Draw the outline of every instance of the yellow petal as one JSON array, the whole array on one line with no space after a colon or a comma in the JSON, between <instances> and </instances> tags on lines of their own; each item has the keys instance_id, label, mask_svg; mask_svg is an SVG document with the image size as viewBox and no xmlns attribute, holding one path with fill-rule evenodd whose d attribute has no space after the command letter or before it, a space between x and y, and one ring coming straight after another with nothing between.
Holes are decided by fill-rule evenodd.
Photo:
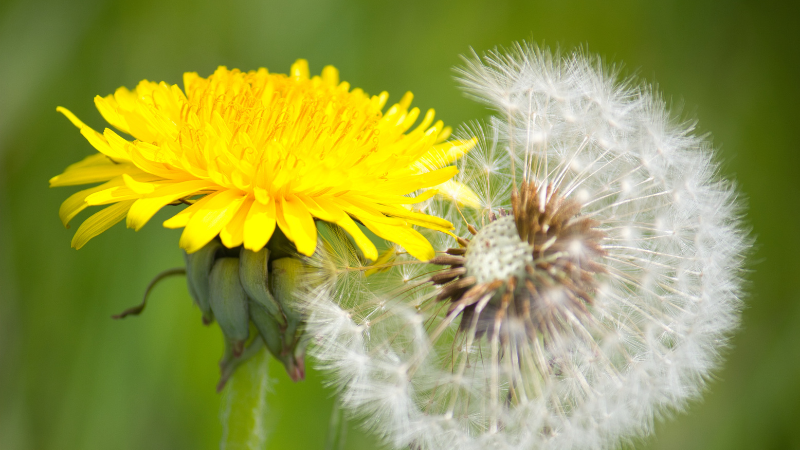
<instances>
[{"instance_id":1,"label":"yellow petal","mask_svg":"<svg viewBox=\"0 0 800 450\"><path fill-rule=\"evenodd\" d=\"M202 208L209 201L212 194L209 194L197 200L195 203L181 211L171 218L163 222L163 226L170 229L185 227L193 215Z\"/></svg>"},{"instance_id":2,"label":"yellow petal","mask_svg":"<svg viewBox=\"0 0 800 450\"><path fill-rule=\"evenodd\" d=\"M96 107L106 121L119 130L127 134L131 134L127 123L123 115L117 112L117 103L115 100L113 95L109 95L106 97L96 96L94 100Z\"/></svg>"},{"instance_id":3,"label":"yellow petal","mask_svg":"<svg viewBox=\"0 0 800 450\"><path fill-rule=\"evenodd\" d=\"M432 170L447 166L455 162L470 150L477 144L477 139L474 138L466 141L452 141L441 144L435 146L429 151L415 162L415 166L421 169Z\"/></svg>"},{"instance_id":4,"label":"yellow petal","mask_svg":"<svg viewBox=\"0 0 800 450\"><path fill-rule=\"evenodd\" d=\"M402 219L387 217L375 208L377 204L360 201L355 198L347 197L342 198L330 197L328 200L339 208L351 215L359 219L363 218L367 218L373 221L384 223L390 225L404 225L405 223Z\"/></svg>"},{"instance_id":5,"label":"yellow petal","mask_svg":"<svg viewBox=\"0 0 800 450\"><path fill-rule=\"evenodd\" d=\"M452 133L452 128L449 126L445 126L439 134L436 139L436 143L444 142L445 141L449 138Z\"/></svg>"},{"instance_id":6,"label":"yellow petal","mask_svg":"<svg viewBox=\"0 0 800 450\"><path fill-rule=\"evenodd\" d=\"M69 165L66 170L77 169L77 168L94 166L101 165L115 165L115 163L105 155L98 153L96 153L86 157L82 160L76 163Z\"/></svg>"},{"instance_id":7,"label":"yellow petal","mask_svg":"<svg viewBox=\"0 0 800 450\"><path fill-rule=\"evenodd\" d=\"M122 178L125 184L129 189L138 194L148 194L152 193L156 189L156 185L146 182L140 182L135 180L130 176L126 174L122 174Z\"/></svg>"},{"instance_id":8,"label":"yellow petal","mask_svg":"<svg viewBox=\"0 0 800 450\"><path fill-rule=\"evenodd\" d=\"M444 197L448 198L455 201L460 205L466 206L477 209L481 208L482 204L480 199L474 191L466 185L457 181L450 180L438 186L439 193Z\"/></svg>"},{"instance_id":9,"label":"yellow petal","mask_svg":"<svg viewBox=\"0 0 800 450\"><path fill-rule=\"evenodd\" d=\"M458 173L458 169L454 166L450 166L444 168L422 174L414 175L392 179L377 186L382 192L394 194L404 195L420 189L431 187L441 184L450 179Z\"/></svg>"},{"instance_id":10,"label":"yellow petal","mask_svg":"<svg viewBox=\"0 0 800 450\"><path fill-rule=\"evenodd\" d=\"M67 198L62 204L59 210L59 217L66 228L69 228L69 222L79 213L90 205L85 200L89 195L112 187L121 185L122 183L121 178L116 178L108 182L98 186L80 191Z\"/></svg>"},{"instance_id":11,"label":"yellow petal","mask_svg":"<svg viewBox=\"0 0 800 450\"><path fill-rule=\"evenodd\" d=\"M389 95L387 91L382 91L377 97L376 107L379 109L383 109L389 97Z\"/></svg>"},{"instance_id":12,"label":"yellow petal","mask_svg":"<svg viewBox=\"0 0 800 450\"><path fill-rule=\"evenodd\" d=\"M307 209L304 203L292 194L283 200L282 205L283 214L288 231L282 227L282 229L287 236L291 236L298 252L309 257L313 254L316 247L316 241L317 233L313 218Z\"/></svg>"},{"instance_id":13,"label":"yellow petal","mask_svg":"<svg viewBox=\"0 0 800 450\"><path fill-rule=\"evenodd\" d=\"M81 129L87 126L69 110L60 106L56 108L56 111L61 113L66 116L75 127Z\"/></svg>"},{"instance_id":14,"label":"yellow petal","mask_svg":"<svg viewBox=\"0 0 800 450\"><path fill-rule=\"evenodd\" d=\"M430 188L414 197L410 197L400 196L404 199L398 199L398 203L403 204L413 204L420 203L426 201L438 193L438 190L435 188ZM402 200L406 203L401 203ZM384 203L389 203L387 202L381 202Z\"/></svg>"},{"instance_id":15,"label":"yellow petal","mask_svg":"<svg viewBox=\"0 0 800 450\"><path fill-rule=\"evenodd\" d=\"M429 109L423 119L417 127L412 133L415 132L424 133L433 122L435 115L435 109Z\"/></svg>"},{"instance_id":16,"label":"yellow petal","mask_svg":"<svg viewBox=\"0 0 800 450\"><path fill-rule=\"evenodd\" d=\"M85 200L88 205L93 206L101 205L120 202L121 201L138 199L141 195L133 191L126 186L118 186L96 192L88 196Z\"/></svg>"},{"instance_id":17,"label":"yellow petal","mask_svg":"<svg viewBox=\"0 0 800 450\"><path fill-rule=\"evenodd\" d=\"M310 72L307 60L303 59L299 59L290 67L290 76L297 80L305 80L309 79Z\"/></svg>"},{"instance_id":18,"label":"yellow petal","mask_svg":"<svg viewBox=\"0 0 800 450\"><path fill-rule=\"evenodd\" d=\"M208 195L209 200L191 217L182 234L178 245L189 253L195 252L211 241L234 216L244 201L245 197L241 192L227 190Z\"/></svg>"},{"instance_id":19,"label":"yellow petal","mask_svg":"<svg viewBox=\"0 0 800 450\"><path fill-rule=\"evenodd\" d=\"M245 220L244 229L244 247L249 250L255 251L259 251L264 247L271 237L274 231L276 224L276 211L274 199L270 198L266 204L257 201L253 203Z\"/></svg>"},{"instance_id":20,"label":"yellow petal","mask_svg":"<svg viewBox=\"0 0 800 450\"><path fill-rule=\"evenodd\" d=\"M343 228L346 232L352 236L356 244L362 251L366 259L375 261L378 256L377 250L373 242L365 235L354 221L346 213L342 219L335 223L339 226Z\"/></svg>"},{"instance_id":21,"label":"yellow petal","mask_svg":"<svg viewBox=\"0 0 800 450\"><path fill-rule=\"evenodd\" d=\"M335 223L340 220L345 213L340 209L335 207L323 198L313 198L306 196L300 196L296 196L301 199L310 213L315 217L327 222Z\"/></svg>"},{"instance_id":22,"label":"yellow petal","mask_svg":"<svg viewBox=\"0 0 800 450\"><path fill-rule=\"evenodd\" d=\"M433 259L435 252L432 246L422 234L408 226L394 226L362 219L362 223L371 231L377 235L389 241L394 242L401 246L410 254L421 261L427 261Z\"/></svg>"},{"instance_id":23,"label":"yellow petal","mask_svg":"<svg viewBox=\"0 0 800 450\"><path fill-rule=\"evenodd\" d=\"M111 129L106 129L106 133L109 137L109 142L113 145L124 145L130 153L130 158L134 165L143 171L154 175L163 178L171 179L188 177L186 173L178 170L174 170L169 164L161 161L154 161L143 155L152 148L157 151L159 147L140 141L136 141L136 143L132 144L117 135Z\"/></svg>"},{"instance_id":24,"label":"yellow petal","mask_svg":"<svg viewBox=\"0 0 800 450\"><path fill-rule=\"evenodd\" d=\"M91 216L83 222L74 235L71 243L72 247L79 249L83 247L89 240L105 231L115 224L121 221L134 201L130 200L117 203L105 208Z\"/></svg>"},{"instance_id":25,"label":"yellow petal","mask_svg":"<svg viewBox=\"0 0 800 450\"><path fill-rule=\"evenodd\" d=\"M335 86L339 84L339 72L334 66L328 65L323 68L321 75L323 81L328 84Z\"/></svg>"},{"instance_id":26,"label":"yellow petal","mask_svg":"<svg viewBox=\"0 0 800 450\"><path fill-rule=\"evenodd\" d=\"M145 172L165 178L172 178L174 174L165 163L155 156L155 154L169 154L162 151L159 146L140 141L130 142L120 136L111 129L105 128L103 137L107 140L109 145L116 152L122 154L139 168ZM153 153L150 158L143 156L149 152Z\"/></svg>"},{"instance_id":27,"label":"yellow petal","mask_svg":"<svg viewBox=\"0 0 800 450\"><path fill-rule=\"evenodd\" d=\"M425 191L414 197L410 197L401 195L385 195L381 193L372 192L359 194L363 201L364 200L373 203L401 205L407 205L419 203L426 201L438 193L437 189L432 188Z\"/></svg>"},{"instance_id":28,"label":"yellow petal","mask_svg":"<svg viewBox=\"0 0 800 450\"><path fill-rule=\"evenodd\" d=\"M82 122L71 112L65 108L58 106L57 111L65 115L75 126L79 128L81 133L95 149L113 159L119 161L126 161L130 158L124 152L120 152L110 146L104 136Z\"/></svg>"},{"instance_id":29,"label":"yellow petal","mask_svg":"<svg viewBox=\"0 0 800 450\"><path fill-rule=\"evenodd\" d=\"M220 232L220 237L223 244L224 245L229 248L234 248L242 245L244 237L244 227L245 221L250 211L252 205L254 201L253 197L248 196L239 209L236 214Z\"/></svg>"},{"instance_id":30,"label":"yellow petal","mask_svg":"<svg viewBox=\"0 0 800 450\"><path fill-rule=\"evenodd\" d=\"M414 212L404 208L392 205L372 204L374 210L384 214L387 216L400 218L406 221L421 225L429 228L442 229L448 230L453 229L453 225L449 221L430 215ZM386 223L385 221L379 220L378 222ZM376 220L372 217L369 217L369 219Z\"/></svg>"},{"instance_id":31,"label":"yellow petal","mask_svg":"<svg viewBox=\"0 0 800 450\"><path fill-rule=\"evenodd\" d=\"M348 214L347 214L329 198L319 197L313 199L306 197L302 199L308 208L310 213L316 217L329 222L334 223L339 226L352 236L356 244L362 251L364 255L367 259L374 260L377 258L377 250L374 244L361 230Z\"/></svg>"},{"instance_id":32,"label":"yellow petal","mask_svg":"<svg viewBox=\"0 0 800 450\"><path fill-rule=\"evenodd\" d=\"M123 174L145 174L141 170L130 164L100 164L74 167L70 166L65 172L50 179L50 187L54 187L85 184L100 182L104 182Z\"/></svg>"},{"instance_id":33,"label":"yellow petal","mask_svg":"<svg viewBox=\"0 0 800 450\"><path fill-rule=\"evenodd\" d=\"M128 214L126 223L128 227L137 230L141 229L161 208L181 198L189 197L203 190L208 189L219 188L214 184L204 180L197 180L193 181L180 182L162 185L157 188L150 194L143 196L133 204Z\"/></svg>"},{"instance_id":34,"label":"yellow petal","mask_svg":"<svg viewBox=\"0 0 800 450\"><path fill-rule=\"evenodd\" d=\"M288 240L294 242L294 235L293 237L294 230L291 229L286 221L283 210L283 202L279 200L275 200L275 217L277 225L281 230Z\"/></svg>"},{"instance_id":35,"label":"yellow petal","mask_svg":"<svg viewBox=\"0 0 800 450\"><path fill-rule=\"evenodd\" d=\"M404 110L407 110L411 103L414 97L412 92L408 91L403 96L398 104L398 106Z\"/></svg>"}]
</instances>

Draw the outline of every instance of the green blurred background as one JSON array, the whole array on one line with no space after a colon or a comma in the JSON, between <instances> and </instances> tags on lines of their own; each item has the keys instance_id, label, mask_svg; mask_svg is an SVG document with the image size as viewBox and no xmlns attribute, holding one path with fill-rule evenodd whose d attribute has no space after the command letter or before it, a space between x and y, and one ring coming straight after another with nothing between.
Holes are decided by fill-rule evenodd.
<instances>
[{"instance_id":1,"label":"green blurred background","mask_svg":"<svg viewBox=\"0 0 800 450\"><path fill-rule=\"evenodd\" d=\"M433 108L450 125L486 116L488 111L464 98L456 87L451 69L471 47L479 52L525 38L567 48L582 45L658 84L666 97L700 120L699 131L711 133L726 175L736 178L749 205L748 220L758 241L751 263L750 292L742 324L725 364L702 401L691 404L686 413L658 423L656 435L633 444L638 449L800 449L800 300L800 197L799 178L800 44L797 29L800 16L794 6L760 1L611 2L474 0L432 1L241 0L200 2L153 0L4 0L0 5L0 449L217 449L221 431L215 387L221 345L218 328L202 326L181 279L170 279L158 287L144 316L117 322L108 317L137 302L147 283L160 270L183 264L177 245L179 230L164 230L157 219L137 234L119 224L78 252L68 247L73 230L63 230L56 214L60 203L77 188L47 189L47 179L94 151L55 107L62 104L98 130L105 126L91 99L145 79L179 83L184 70L209 75L218 65L285 72L296 58L307 58L315 74L326 64L336 64L345 80L374 94L387 89L396 101L408 89L416 94L415 105ZM334 402L320 375L312 370L305 382L293 385L278 364L271 364L275 391L270 396L271 449L323 449ZM377 448L374 440L351 427L344 442L347 449Z\"/></svg>"}]
</instances>

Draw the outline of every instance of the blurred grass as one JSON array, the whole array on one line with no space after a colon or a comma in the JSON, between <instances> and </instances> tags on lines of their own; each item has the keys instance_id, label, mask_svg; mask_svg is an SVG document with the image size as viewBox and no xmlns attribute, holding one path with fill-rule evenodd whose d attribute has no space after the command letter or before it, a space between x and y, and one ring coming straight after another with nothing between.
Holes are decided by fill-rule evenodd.
<instances>
[{"instance_id":1,"label":"blurred grass","mask_svg":"<svg viewBox=\"0 0 800 450\"><path fill-rule=\"evenodd\" d=\"M653 82L689 116L700 119L699 132L712 132L726 176L735 176L749 204L748 220L758 238L747 309L726 363L703 400L673 420L658 423L656 436L634 444L637 449L800 449L800 343L800 259L797 125L800 118L800 46L794 2L696 1L661 2L623 1L422 1L390 2L317 0L200 2L151 0L7 0L0 4L0 449L216 449L222 429L217 416L220 398L214 391L221 348L218 329L203 326L182 282L174 278L158 287L144 316L117 322L108 317L137 302L149 279L164 268L183 264L176 244L179 231L160 228L161 215L138 234L119 225L77 252L68 247L73 230L63 230L57 218L58 205L75 189L48 190L46 180L93 150L54 107L64 105L97 129L105 126L91 99L146 78L179 83L184 70L209 75L218 65L285 72L296 58L308 58L315 73L328 63L338 66L344 79L374 94L387 89L395 100L411 89L418 107L435 107L439 117L452 126L488 114L457 91L451 69L472 46L478 52L524 38L568 48L583 45ZM305 383L293 384L274 361L269 368L276 380L270 399L271 449L322 449L329 432L333 393L322 386L321 375L311 370ZM375 440L351 428L345 441L347 449L375 448Z\"/></svg>"}]
</instances>

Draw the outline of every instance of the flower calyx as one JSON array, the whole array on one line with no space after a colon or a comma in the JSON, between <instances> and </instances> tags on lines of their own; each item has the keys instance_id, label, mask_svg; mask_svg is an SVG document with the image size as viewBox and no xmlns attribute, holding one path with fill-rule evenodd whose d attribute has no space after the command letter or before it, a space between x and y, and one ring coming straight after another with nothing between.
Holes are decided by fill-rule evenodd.
<instances>
[{"instance_id":1,"label":"flower calyx","mask_svg":"<svg viewBox=\"0 0 800 450\"><path fill-rule=\"evenodd\" d=\"M304 269L304 264L295 252L287 249L291 245L285 237L276 233L269 245L256 252L240 247L232 249L226 247L216 238L194 253L184 253L186 267L161 272L149 285L143 302L113 317L118 319L141 313L145 307L148 295L155 284L167 276L185 274L190 295L202 314L202 322L207 326L216 320L223 334L226 349L220 363L220 380L216 389L220 392L237 367L265 346L272 355L283 363L290 378L295 382L305 378L304 358L307 341L304 337L305 322L297 307L295 298Z\"/></svg>"}]
</instances>

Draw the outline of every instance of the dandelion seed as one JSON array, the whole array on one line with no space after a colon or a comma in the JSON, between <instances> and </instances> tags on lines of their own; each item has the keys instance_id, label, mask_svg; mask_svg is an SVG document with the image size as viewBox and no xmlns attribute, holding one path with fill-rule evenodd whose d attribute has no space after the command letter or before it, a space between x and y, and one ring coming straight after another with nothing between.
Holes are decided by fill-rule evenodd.
<instances>
[{"instance_id":1,"label":"dandelion seed","mask_svg":"<svg viewBox=\"0 0 800 450\"><path fill-rule=\"evenodd\" d=\"M432 238L438 255L426 264L408 261L399 253L393 269L365 277L371 266L356 254L343 232L334 228L325 234L326 251L307 261L316 268L318 288L304 298L316 354L342 392L343 404L396 447L427 449L602 449L650 432L654 419L678 410L700 393L738 319L741 300L741 266L751 243L741 228L740 211L732 183L719 179L708 143L693 134L692 125L673 121L662 99L648 86L616 81L619 75L585 53L553 54L533 46L521 45L507 52L497 51L468 60L460 75L468 93L498 111L490 125L469 130L483 139L459 164L457 180L475 192L482 206L472 209L435 199L423 204L426 211L457 223L456 238ZM354 326L369 322L369 332Z\"/></svg>"}]
</instances>

